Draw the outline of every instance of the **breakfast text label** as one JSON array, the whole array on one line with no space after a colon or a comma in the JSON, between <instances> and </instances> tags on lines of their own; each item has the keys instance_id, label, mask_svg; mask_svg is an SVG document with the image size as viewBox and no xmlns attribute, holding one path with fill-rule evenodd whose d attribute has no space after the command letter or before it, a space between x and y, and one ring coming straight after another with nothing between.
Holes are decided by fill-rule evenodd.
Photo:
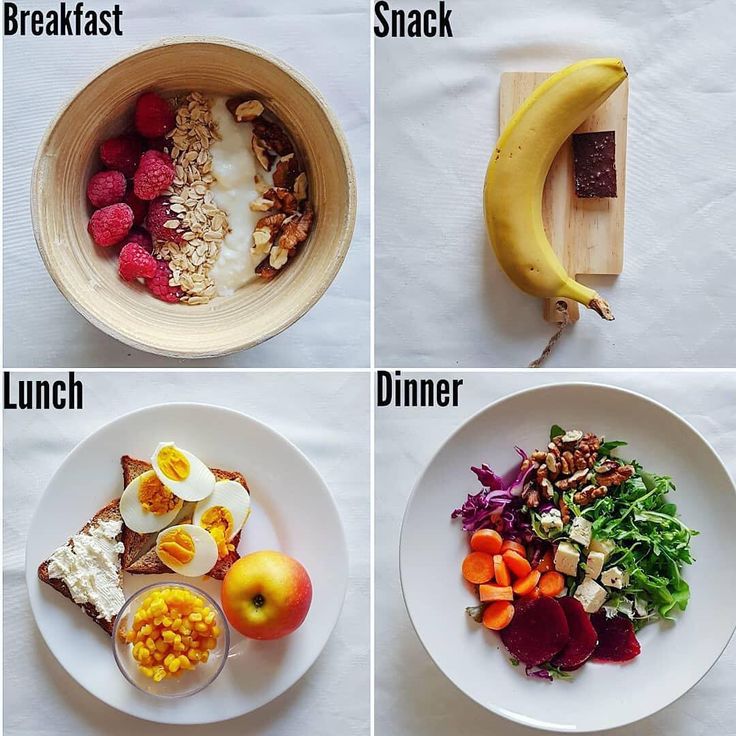
<instances>
[{"instance_id":1,"label":"breakfast text label","mask_svg":"<svg viewBox=\"0 0 736 736\"><path fill-rule=\"evenodd\" d=\"M382 408L391 405L398 407L457 407L459 399L459 390L463 383L463 379L427 378L410 378L402 377L401 370L392 372L380 369L377 373L377 405Z\"/></svg>"},{"instance_id":2,"label":"breakfast text label","mask_svg":"<svg viewBox=\"0 0 736 736\"><path fill-rule=\"evenodd\" d=\"M17 2L4 2L4 35L9 36L19 35L48 36L123 36L122 21L123 11L117 3L111 9L91 10L85 9L83 1L71 5L61 1L58 10L19 9Z\"/></svg>"},{"instance_id":3,"label":"breakfast text label","mask_svg":"<svg viewBox=\"0 0 736 736\"><path fill-rule=\"evenodd\" d=\"M81 381L75 378L75 373L71 370L66 378L53 381L47 380L19 380L15 383L9 371L4 371L4 409L8 410L13 409L83 409L83 385Z\"/></svg>"},{"instance_id":4,"label":"breakfast text label","mask_svg":"<svg viewBox=\"0 0 736 736\"><path fill-rule=\"evenodd\" d=\"M404 9L392 9L390 4L385 0L381 0L374 5L376 22L374 26L374 34L380 38L391 37L395 38L446 37L454 37L450 21L452 9L447 9L444 0L439 1L436 8L402 10Z\"/></svg>"}]
</instances>

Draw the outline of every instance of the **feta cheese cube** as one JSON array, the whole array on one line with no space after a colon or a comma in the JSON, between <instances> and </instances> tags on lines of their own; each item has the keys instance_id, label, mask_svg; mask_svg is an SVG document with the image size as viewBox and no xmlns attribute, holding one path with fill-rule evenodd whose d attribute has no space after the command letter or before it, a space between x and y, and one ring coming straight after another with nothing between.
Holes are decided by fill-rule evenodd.
<instances>
[{"instance_id":1,"label":"feta cheese cube","mask_svg":"<svg viewBox=\"0 0 736 736\"><path fill-rule=\"evenodd\" d=\"M587 548L591 541L592 527L592 523L583 517L577 517L573 520L570 534L570 538Z\"/></svg>"},{"instance_id":2,"label":"feta cheese cube","mask_svg":"<svg viewBox=\"0 0 736 736\"><path fill-rule=\"evenodd\" d=\"M592 539L589 546L590 552L601 552L604 556L604 561L608 559L608 558L615 548L615 543L610 540L596 539Z\"/></svg>"},{"instance_id":3,"label":"feta cheese cube","mask_svg":"<svg viewBox=\"0 0 736 736\"><path fill-rule=\"evenodd\" d=\"M601 577L601 581L605 586L621 589L628 583L628 575L623 571L619 567L615 566L604 571Z\"/></svg>"},{"instance_id":4,"label":"feta cheese cube","mask_svg":"<svg viewBox=\"0 0 736 736\"><path fill-rule=\"evenodd\" d=\"M588 555L586 562L586 577L593 579L597 579L601 573L604 562L604 556L602 552L595 551L591 551Z\"/></svg>"},{"instance_id":5,"label":"feta cheese cube","mask_svg":"<svg viewBox=\"0 0 736 736\"><path fill-rule=\"evenodd\" d=\"M574 597L580 602L587 613L594 613L598 611L606 600L606 590L591 578L586 578L582 584L580 584L575 592Z\"/></svg>"},{"instance_id":6,"label":"feta cheese cube","mask_svg":"<svg viewBox=\"0 0 736 736\"><path fill-rule=\"evenodd\" d=\"M560 510L552 508L547 512L542 513L540 519L542 530L546 532L555 531L561 531L563 528L563 524Z\"/></svg>"},{"instance_id":7,"label":"feta cheese cube","mask_svg":"<svg viewBox=\"0 0 736 736\"><path fill-rule=\"evenodd\" d=\"M566 575L575 576L577 573L577 567L579 562L580 554L576 548L567 541L563 541L558 545L554 559L554 565L556 570Z\"/></svg>"}]
</instances>

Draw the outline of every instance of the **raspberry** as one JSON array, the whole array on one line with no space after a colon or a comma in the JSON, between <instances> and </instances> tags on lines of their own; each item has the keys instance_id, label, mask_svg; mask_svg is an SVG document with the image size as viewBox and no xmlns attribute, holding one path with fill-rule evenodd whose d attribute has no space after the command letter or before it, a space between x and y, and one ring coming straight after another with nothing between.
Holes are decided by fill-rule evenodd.
<instances>
[{"instance_id":1,"label":"raspberry","mask_svg":"<svg viewBox=\"0 0 736 736\"><path fill-rule=\"evenodd\" d=\"M102 246L110 246L121 242L129 232L133 224L133 212L127 204L119 203L96 210L91 216L88 226L88 231L97 245Z\"/></svg>"},{"instance_id":2,"label":"raspberry","mask_svg":"<svg viewBox=\"0 0 736 736\"><path fill-rule=\"evenodd\" d=\"M155 276L157 271L157 261L150 253L138 244L134 242L127 242L120 251L119 262L119 272L121 277L128 282L139 278L151 278Z\"/></svg>"},{"instance_id":3,"label":"raspberry","mask_svg":"<svg viewBox=\"0 0 736 736\"><path fill-rule=\"evenodd\" d=\"M168 221L177 219L175 214L170 209L170 201L165 197L159 197L151 202L146 219L145 226L148 231L154 240L173 242L179 245L182 241L182 233L175 230L164 227L164 223Z\"/></svg>"},{"instance_id":4,"label":"raspberry","mask_svg":"<svg viewBox=\"0 0 736 736\"><path fill-rule=\"evenodd\" d=\"M139 165L134 177L134 193L141 200L153 200L164 192L170 185L174 178L175 171L173 162L168 155L157 151L150 150L145 152L141 158Z\"/></svg>"},{"instance_id":5,"label":"raspberry","mask_svg":"<svg viewBox=\"0 0 736 736\"><path fill-rule=\"evenodd\" d=\"M127 178L132 178L138 165L142 151L142 143L139 137L134 135L124 135L103 141L99 150L100 157L105 167L122 172Z\"/></svg>"},{"instance_id":6,"label":"raspberry","mask_svg":"<svg viewBox=\"0 0 736 736\"><path fill-rule=\"evenodd\" d=\"M153 249L152 239L149 233L141 227L133 227L132 229L126 237L124 244L133 243L137 244L148 252L151 253Z\"/></svg>"},{"instance_id":7,"label":"raspberry","mask_svg":"<svg viewBox=\"0 0 736 736\"><path fill-rule=\"evenodd\" d=\"M178 301L183 294L179 288L170 286L169 281L172 275L171 269L167 261L156 259L156 271L153 277L146 279L146 284L148 288L155 297L164 301L172 303Z\"/></svg>"},{"instance_id":8,"label":"raspberry","mask_svg":"<svg viewBox=\"0 0 736 736\"><path fill-rule=\"evenodd\" d=\"M148 210L149 203L138 198L135 194L132 185L129 188L123 201L130 206L133 212L135 225L141 225L145 220Z\"/></svg>"},{"instance_id":9,"label":"raspberry","mask_svg":"<svg viewBox=\"0 0 736 736\"><path fill-rule=\"evenodd\" d=\"M147 138L161 138L175 127L175 114L169 102L153 92L142 94L137 100L135 112L135 127L140 134Z\"/></svg>"},{"instance_id":10,"label":"raspberry","mask_svg":"<svg viewBox=\"0 0 736 736\"><path fill-rule=\"evenodd\" d=\"M87 191L87 196L93 207L97 209L120 202L124 199L126 188L126 180L124 175L118 171L102 171L93 175L88 182Z\"/></svg>"}]
</instances>

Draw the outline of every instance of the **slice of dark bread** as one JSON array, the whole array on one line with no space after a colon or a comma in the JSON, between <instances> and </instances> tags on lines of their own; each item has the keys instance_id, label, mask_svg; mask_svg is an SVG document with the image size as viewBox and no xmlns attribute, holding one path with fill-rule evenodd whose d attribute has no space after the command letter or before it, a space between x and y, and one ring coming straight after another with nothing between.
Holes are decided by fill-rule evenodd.
<instances>
[{"instance_id":1,"label":"slice of dark bread","mask_svg":"<svg viewBox=\"0 0 736 736\"><path fill-rule=\"evenodd\" d=\"M127 529L124 541L126 548L124 567L125 571L131 574L160 574L174 572L159 559L154 546L159 533L142 535ZM148 462L136 459L126 455L121 458L125 487L136 477L153 468ZM208 575L221 581L229 569L240 556L237 551L241 535L241 529L232 540L235 550L219 560ZM218 480L233 480L239 483L249 492L246 479L240 472L209 468ZM185 503L182 510L172 525L191 517L195 503ZM127 552L130 544L131 552Z\"/></svg>"},{"instance_id":2,"label":"slice of dark bread","mask_svg":"<svg viewBox=\"0 0 736 736\"><path fill-rule=\"evenodd\" d=\"M142 534L132 530L125 526L123 536L125 551L123 555L123 569L127 571L129 567L146 554L153 547L159 532ZM123 488L125 489L135 478L152 469L151 463L124 455L121 459L123 478ZM180 523L182 519L192 515L195 504L185 502L180 512L171 524Z\"/></svg>"},{"instance_id":3,"label":"slice of dark bread","mask_svg":"<svg viewBox=\"0 0 736 736\"><path fill-rule=\"evenodd\" d=\"M75 603L67 585L63 580L50 577L48 569L50 561L50 557L40 564L38 570L38 576L40 580L46 583L73 602L79 607L104 630L110 635L112 634L115 617L110 621L100 617L98 612L91 603L79 604ZM116 499L98 511L80 530L79 534L86 533L100 521L122 520L119 507L119 499ZM122 590L122 566L119 574L119 583ZM121 531L121 536L117 539L122 539L125 531ZM71 537L66 545L72 545ZM120 559L122 565L122 553Z\"/></svg>"}]
</instances>

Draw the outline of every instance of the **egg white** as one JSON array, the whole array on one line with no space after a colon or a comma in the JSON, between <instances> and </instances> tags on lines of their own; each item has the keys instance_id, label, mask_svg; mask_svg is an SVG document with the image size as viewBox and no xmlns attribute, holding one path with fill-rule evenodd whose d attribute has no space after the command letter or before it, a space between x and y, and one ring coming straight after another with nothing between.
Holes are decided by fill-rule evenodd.
<instances>
[{"instance_id":1,"label":"egg white","mask_svg":"<svg viewBox=\"0 0 736 736\"><path fill-rule=\"evenodd\" d=\"M145 510L138 499L139 487L141 482L151 471L147 471L131 481L125 489L120 499L120 512L126 526L133 531L144 534L158 531L172 523L182 508L181 498L173 509L165 514L158 515Z\"/></svg>"},{"instance_id":2,"label":"egg white","mask_svg":"<svg viewBox=\"0 0 736 736\"><path fill-rule=\"evenodd\" d=\"M198 503L195 508L192 521L194 525L201 526L202 515L210 508L219 506L228 509L233 518L233 528L225 541L229 541L242 529L250 514L250 495L241 484L233 480L221 480L216 482L212 494Z\"/></svg>"},{"instance_id":3,"label":"egg white","mask_svg":"<svg viewBox=\"0 0 736 736\"><path fill-rule=\"evenodd\" d=\"M156 545L157 555L159 546L163 537L175 530L181 529L191 537L194 543L194 555L192 560L185 564L174 564L167 558L164 563L175 572L185 576L193 577L205 575L213 568L218 559L218 549L213 537L203 528L190 524L181 524L172 526L160 532L157 539Z\"/></svg>"},{"instance_id":4,"label":"egg white","mask_svg":"<svg viewBox=\"0 0 736 736\"><path fill-rule=\"evenodd\" d=\"M215 476L201 460L191 453L178 447L172 442L162 442L157 447L151 461L154 470L162 483L170 489L176 495L186 501L200 501L212 493L215 483ZM160 467L158 460L159 452L165 447L174 447L188 460L190 468L188 477L180 481L167 477Z\"/></svg>"}]
</instances>

